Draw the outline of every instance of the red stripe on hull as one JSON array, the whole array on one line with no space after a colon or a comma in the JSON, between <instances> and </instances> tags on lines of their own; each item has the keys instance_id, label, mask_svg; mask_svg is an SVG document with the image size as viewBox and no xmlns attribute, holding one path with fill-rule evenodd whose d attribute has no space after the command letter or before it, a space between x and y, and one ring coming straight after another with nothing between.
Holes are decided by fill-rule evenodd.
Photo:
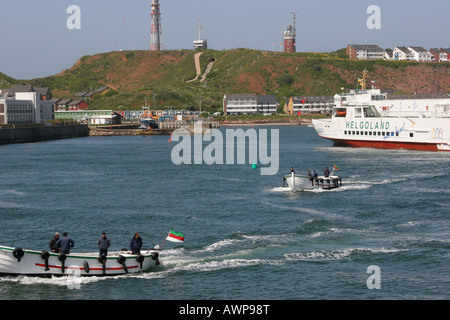
<instances>
[{"instance_id":1,"label":"red stripe on hull","mask_svg":"<svg viewBox=\"0 0 450 320\"><path fill-rule=\"evenodd\" d=\"M114 267L110 268L106 268L106 270L122 270L125 268L121 267ZM74 267L68 266L64 268L67 269L75 269L84 270L84 268L82 267ZM62 266L54 265L50 265L47 267L51 268L62 269ZM138 268L138 266L127 266L127 269L133 269ZM45 264L35 263L35 265L41 267L45 267ZM98 271L103 269L101 268L90 268L90 270L94 270Z\"/></svg>"},{"instance_id":2,"label":"red stripe on hull","mask_svg":"<svg viewBox=\"0 0 450 320\"><path fill-rule=\"evenodd\" d=\"M414 143L391 141L373 141L353 140L329 139L334 141L335 145L347 146L356 147L365 147L381 149L403 149L423 151L440 151L435 143Z\"/></svg>"}]
</instances>

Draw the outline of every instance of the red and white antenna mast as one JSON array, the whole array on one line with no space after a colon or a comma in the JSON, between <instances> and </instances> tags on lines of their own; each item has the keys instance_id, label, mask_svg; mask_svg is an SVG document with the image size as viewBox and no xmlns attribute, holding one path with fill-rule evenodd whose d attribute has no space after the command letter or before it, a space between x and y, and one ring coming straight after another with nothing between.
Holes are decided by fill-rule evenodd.
<instances>
[{"instance_id":1,"label":"red and white antenna mast","mask_svg":"<svg viewBox=\"0 0 450 320\"><path fill-rule=\"evenodd\" d=\"M161 21L161 17L159 0L152 0L151 7L151 12L150 14L152 18L151 21L151 41L150 50L155 51L163 50L162 49L162 43L161 38L162 34Z\"/></svg>"}]
</instances>

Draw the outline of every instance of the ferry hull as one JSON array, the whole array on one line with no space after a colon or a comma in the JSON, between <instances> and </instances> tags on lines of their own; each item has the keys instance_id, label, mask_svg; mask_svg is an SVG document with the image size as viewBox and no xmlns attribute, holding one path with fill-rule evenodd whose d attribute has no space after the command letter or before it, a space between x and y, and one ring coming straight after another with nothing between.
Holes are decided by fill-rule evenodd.
<instances>
[{"instance_id":1,"label":"ferry hull","mask_svg":"<svg viewBox=\"0 0 450 320\"><path fill-rule=\"evenodd\" d=\"M387 141L375 141L353 140L336 139L326 138L333 141L335 146L344 146L360 148L365 148L388 149L403 149L421 151L450 151L450 146L444 144L426 143L405 142Z\"/></svg>"}]
</instances>

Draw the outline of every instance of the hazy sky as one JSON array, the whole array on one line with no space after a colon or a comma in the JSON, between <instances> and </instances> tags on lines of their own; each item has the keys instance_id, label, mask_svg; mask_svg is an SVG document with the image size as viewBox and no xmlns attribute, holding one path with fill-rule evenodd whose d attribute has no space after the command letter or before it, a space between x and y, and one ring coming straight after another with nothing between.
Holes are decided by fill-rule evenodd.
<instances>
[{"instance_id":1,"label":"hazy sky","mask_svg":"<svg viewBox=\"0 0 450 320\"><path fill-rule=\"evenodd\" d=\"M397 46L422 46L428 49L434 47L450 47L450 0L319 0L315 1L295 0L161 0L163 49L191 49L193 40L198 38L197 17L204 27L202 34L211 49L222 50L237 48L248 48L279 51L283 32L292 21L292 12L297 12L297 52L314 51L327 52L343 48L350 44L377 44L383 48L393 48ZM146 50L150 48L150 0L1 0L0 19L2 38L0 45L0 71L17 79L28 79L53 75L72 66L81 56L117 50ZM81 11L81 29L69 30L66 23L71 15L66 12L69 5L78 5ZM367 29L366 22L372 14L366 12L369 5L377 5L381 12L381 29Z\"/></svg>"}]
</instances>

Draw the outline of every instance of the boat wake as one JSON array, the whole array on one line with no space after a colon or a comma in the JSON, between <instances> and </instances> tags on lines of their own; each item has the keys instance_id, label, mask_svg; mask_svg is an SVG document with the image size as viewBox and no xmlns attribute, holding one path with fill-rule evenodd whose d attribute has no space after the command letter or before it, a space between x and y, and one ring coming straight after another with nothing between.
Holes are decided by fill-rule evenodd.
<instances>
[{"instance_id":1,"label":"boat wake","mask_svg":"<svg viewBox=\"0 0 450 320\"><path fill-rule=\"evenodd\" d=\"M74 276L43 278L26 276L10 277L0 277L0 282L17 283L23 285L46 285L75 288L103 281L125 281L132 279L154 280L167 278L188 273L201 273L221 270L225 271L235 269L263 266L280 266L294 263L298 261L319 261L324 262L328 261L357 259L374 255L395 253L409 250L408 248L362 247L356 247L332 248L320 250L315 246L305 246L298 248L298 233L289 233L273 235L253 235L238 233L228 238L220 240L197 249L190 249L185 247L165 250L161 258L161 265L150 272L138 273L105 277L78 277ZM326 232L314 232L308 237L316 243L317 238L329 237ZM330 228L329 233L353 233L354 230Z\"/></svg>"}]
</instances>

